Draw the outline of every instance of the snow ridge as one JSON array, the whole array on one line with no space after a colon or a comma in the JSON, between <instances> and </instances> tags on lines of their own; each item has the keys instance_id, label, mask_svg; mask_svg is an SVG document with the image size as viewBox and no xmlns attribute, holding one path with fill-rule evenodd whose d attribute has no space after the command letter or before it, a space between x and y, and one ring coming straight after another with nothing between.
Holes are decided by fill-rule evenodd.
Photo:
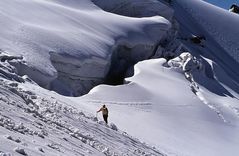
<instances>
[{"instance_id":1,"label":"snow ridge","mask_svg":"<svg viewBox=\"0 0 239 156\"><path fill-rule=\"evenodd\" d=\"M238 155L239 137L239 83L237 67L238 63L234 53L237 47L238 31L235 26L228 26L228 23L237 24L236 16L200 1L191 1L181 0L167 1L172 7L156 0L94 0L95 6L91 0L34 0L30 1L8 0L1 0L0 5L0 22L2 26L0 33L0 155L47 155L52 156L57 155L138 156L186 156L213 156ZM108 107L110 124L105 124L101 115L95 112L104 104ZM123 84L114 86L106 85L97 85L103 82L109 83L119 77ZM191 37L202 35L205 42L197 43L191 42ZM102 12L101 8L105 10L114 13ZM78 97L70 97L86 94L90 90L88 94ZM229 29L221 29L221 25ZM205 14L199 14L203 10Z\"/></svg>"},{"instance_id":2,"label":"snow ridge","mask_svg":"<svg viewBox=\"0 0 239 156\"><path fill-rule=\"evenodd\" d=\"M41 86L51 90L54 90L64 95L73 96L78 96L86 93L94 86L103 83L112 65L112 57L119 46L125 46L135 55L142 56L141 59L148 59L148 56L153 53L153 48L147 50L148 45L154 47L163 37L170 28L171 24L167 19L159 16L143 18L130 18L108 13L95 6L90 0L79 1L75 0L67 1L62 0L58 1L53 0L49 1L45 0L39 1L24 1L20 2L17 0L10 1L4 0L0 2L2 15L0 19L4 24L3 28L0 32L0 48L9 55L18 56L23 57L21 61L16 61L12 63L18 71L18 75L27 75ZM138 45L142 46L140 52L137 48Z\"/></svg>"}]
</instances>

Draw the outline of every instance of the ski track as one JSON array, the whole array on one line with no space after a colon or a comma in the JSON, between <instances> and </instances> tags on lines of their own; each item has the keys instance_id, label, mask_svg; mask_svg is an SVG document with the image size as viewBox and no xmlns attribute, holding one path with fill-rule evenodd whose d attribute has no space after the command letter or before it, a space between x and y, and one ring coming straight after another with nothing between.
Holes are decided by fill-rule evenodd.
<instances>
[{"instance_id":1,"label":"ski track","mask_svg":"<svg viewBox=\"0 0 239 156\"><path fill-rule=\"evenodd\" d=\"M19 82L24 82L25 80L14 72L14 69L7 62L0 64L0 75L5 78L0 79L0 156L13 155L84 155L131 156L166 156L157 149L146 144L124 132L113 128L112 123L106 126L102 121L98 121L98 118L91 114L86 114L82 111L72 106L70 106L64 101L59 101L55 96L47 97L33 91L26 90ZM239 58L239 55L234 55L238 48L236 43L232 41L226 41L225 38L216 31L211 24L204 20L192 9L187 6L181 6L183 11L190 14L190 22L194 21L196 23L199 22L208 27L207 31L218 38L210 40L214 46L212 51L209 47L205 46L212 56L221 61L224 69L226 68L227 62L223 62L219 57L217 57L214 50L222 47L229 47L228 51L234 52L224 55ZM185 72L185 78L189 81L189 85L192 92L224 122L230 125L230 121L224 113L226 109L210 102L203 93L203 91L193 79L193 74ZM144 112L151 112L153 108L152 102L132 101L124 101L126 102L116 101L90 100L84 102L97 105L104 103L108 105L112 105L128 107ZM17 60L22 61L23 58L19 56L8 56L2 53L0 57L2 63L6 60ZM110 11L116 11L131 3L125 1L122 5L117 6ZM228 106L239 118L239 109L230 105ZM11 149L1 149L3 144L7 144ZM193 28L183 25L185 30L189 30L193 32ZM173 105L173 107L186 107L194 105ZM202 31L206 28L199 26L196 28ZM159 105L159 107L168 107L168 105ZM219 40L222 45L217 44L217 40ZM192 19L199 19L196 22Z\"/></svg>"},{"instance_id":2,"label":"ski track","mask_svg":"<svg viewBox=\"0 0 239 156\"><path fill-rule=\"evenodd\" d=\"M106 126L92 115L93 116L88 116L75 108L60 102L53 97L43 98L39 96L35 93L24 89L16 82L12 83L8 81L2 80L1 83L0 101L1 105L0 118L0 140L10 140L11 147L16 147L16 149L12 149L12 153L17 152L24 152L29 155L32 155L34 149L29 150L30 146L40 147L36 150L41 153L51 151L55 151L55 153L49 155L64 155L70 151L74 151L79 155L98 155L97 152L103 155L146 155L158 156L162 154L156 149L145 144L130 136L126 132L116 131L110 128L112 126ZM32 138L33 145L29 145L31 141L25 139L26 135L31 140ZM45 142L44 145L37 145L38 140L43 140L40 142ZM131 103L131 106L136 106L140 103ZM6 153L1 150L1 144L0 146L0 154ZM151 103L142 103L147 106ZM2 132L7 132L3 136ZM127 103L119 103L122 105Z\"/></svg>"},{"instance_id":3,"label":"ski track","mask_svg":"<svg viewBox=\"0 0 239 156\"><path fill-rule=\"evenodd\" d=\"M108 105L115 105L122 106L126 107L124 106L135 108L137 110L139 110L145 112L151 112L152 108L152 103L150 102L134 102L130 101L126 102L114 101L106 101L98 100L100 101L95 100L92 100L88 101L84 101L87 103L92 104L96 104L98 105L104 103Z\"/></svg>"},{"instance_id":4,"label":"ski track","mask_svg":"<svg viewBox=\"0 0 239 156\"><path fill-rule=\"evenodd\" d=\"M222 47L235 47L236 43L231 41L226 41L223 36L219 32L215 30L214 26L203 19L202 19L200 14L197 14L193 9L188 6L182 6L179 2L175 1L172 5L176 8L174 9L179 9L178 12L181 12L180 16L184 11L185 19L181 17L176 17L182 27L181 29L183 29L183 33L192 34L205 34L206 32L208 38L207 39L208 44L205 44L205 48L198 47L197 45L192 45L188 43L185 42L186 47L188 47L189 51L196 51L201 54L208 56L210 58L214 58L214 61L222 67L227 73L229 75L236 80L238 79L237 74L237 72L233 72L232 66L233 67L235 67L234 61L230 62L225 62L223 59L231 57L235 58L239 57L225 51L233 51L237 49L225 49ZM223 112L224 112L223 107L214 104L210 102L206 98L203 94L202 90L200 89L198 84L194 81L192 76L192 80L187 80L190 82L190 86L193 93L206 105L215 112L216 112L219 117L226 123L230 124L230 122L225 116ZM231 106L228 107L239 117L238 114L237 108L235 108ZM217 56L219 51L222 56ZM216 36L217 38L213 38L210 36ZM194 27L190 27L190 25L194 25ZM224 43L220 45L218 43Z\"/></svg>"},{"instance_id":5,"label":"ski track","mask_svg":"<svg viewBox=\"0 0 239 156\"><path fill-rule=\"evenodd\" d=\"M231 122L226 119L225 118L223 115L222 110L216 105L212 103L208 102L208 101L200 90L199 85L194 81L191 71L189 74L190 75L188 80L186 77L188 77L185 75L189 73L184 72L186 73L184 73L186 79L190 82L190 87L192 92L206 105L213 111L216 112L216 113L223 122L231 124L229 123Z\"/></svg>"}]
</instances>

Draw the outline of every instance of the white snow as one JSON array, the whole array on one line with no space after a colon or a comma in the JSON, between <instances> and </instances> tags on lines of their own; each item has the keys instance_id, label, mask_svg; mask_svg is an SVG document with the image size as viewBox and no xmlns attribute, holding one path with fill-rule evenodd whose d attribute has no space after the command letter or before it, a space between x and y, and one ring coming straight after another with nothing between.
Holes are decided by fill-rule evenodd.
<instances>
[{"instance_id":1,"label":"white snow","mask_svg":"<svg viewBox=\"0 0 239 156\"><path fill-rule=\"evenodd\" d=\"M150 0L146 3L142 0L122 1L94 0L95 4L88 0L1 0L0 5L0 66L0 156L23 155L50 155L89 155L98 156L105 155L110 156L123 155L136 156L146 155L159 156L163 155L174 156L213 156L238 155L239 137L239 104L238 48L236 43L238 39L238 15L230 13L202 1L175 0L170 3L172 8L167 5L158 1ZM151 57L156 58L139 62L134 67L134 75L125 79L125 84L113 86L103 84L95 87L86 95L79 97L68 97L46 89L52 89L72 95L101 83L109 71L113 61L118 61L111 58L118 48L122 56L134 58L138 61ZM204 35L206 39L202 46L179 39L193 35ZM95 113L104 103L109 109L109 125L105 124L100 114ZM96 3L104 10L114 12L108 13L95 6ZM148 17L152 15L160 15L164 17L157 16ZM116 10L110 10L117 5ZM135 13L132 9L135 4Z\"/></svg>"},{"instance_id":2,"label":"white snow","mask_svg":"<svg viewBox=\"0 0 239 156\"><path fill-rule=\"evenodd\" d=\"M116 125L112 123L108 126L98 123L96 118L90 113L85 112L70 105L68 99L65 97L41 88L37 85L26 82L27 83L17 83L13 86L11 81L2 79L1 83L0 116L0 154L2 155L6 154L15 155L18 153L25 155L108 155L134 155L138 150L144 153L154 155L161 155L159 151L148 145L146 145L134 138L117 129Z\"/></svg>"},{"instance_id":3,"label":"white snow","mask_svg":"<svg viewBox=\"0 0 239 156\"><path fill-rule=\"evenodd\" d=\"M41 0L25 1L14 0L10 1L6 0L2 0L0 3L1 16L0 17L2 28L0 32L0 44L1 50L6 52L11 55L23 56L23 61L11 62L18 70L19 74L28 76L42 86L51 89L67 94L71 94L69 90L78 95L86 92L94 86L94 84L101 83L105 77L110 67L111 58L114 48L118 45L126 45L130 47L137 45L156 45L170 27L170 23L166 19L159 16L144 18L130 18L116 15L105 12L96 7L91 1L87 0L78 1L76 0L67 1L61 0Z\"/></svg>"},{"instance_id":4,"label":"white snow","mask_svg":"<svg viewBox=\"0 0 239 156\"><path fill-rule=\"evenodd\" d=\"M204 49L197 46L196 47L184 42L191 51L197 55L202 55L212 59L218 64L232 77L238 81L239 75L237 68L239 59L238 56L239 51L237 42L239 38L239 30L237 27L239 20L239 16L235 14L221 8L212 5L200 0L196 1L180 0L175 0L172 5L174 9L176 18L179 22L181 31L180 36L183 37L187 37L191 35L203 35L206 39Z\"/></svg>"},{"instance_id":5,"label":"white snow","mask_svg":"<svg viewBox=\"0 0 239 156\"><path fill-rule=\"evenodd\" d=\"M126 16L133 17L148 17L158 15L164 17L169 20L172 20L174 11L170 7L163 3L159 1L153 0L149 0L145 1L141 0L132 0L128 1L122 0L93 0L94 3L103 9L109 12Z\"/></svg>"},{"instance_id":6,"label":"white snow","mask_svg":"<svg viewBox=\"0 0 239 156\"><path fill-rule=\"evenodd\" d=\"M194 88L197 90L194 94L190 87L195 87L194 82L187 81L184 77L182 67L163 67L166 62L164 59L143 61L135 66L136 73L133 77L126 80L131 82L126 85L116 87L104 86L95 87L89 94L83 97L83 101L84 106L83 109L88 109L93 111L102 104L106 104L109 108L110 112L110 119L119 125L119 127L145 141L154 145L165 152L170 155L235 155L237 151L239 137L238 133L238 115L235 111L238 107L238 94L234 93L236 97L225 97L214 94L202 86L198 84L199 88ZM203 72L195 68L195 71L203 75ZM82 98L78 98L76 102L81 100Z\"/></svg>"}]
</instances>

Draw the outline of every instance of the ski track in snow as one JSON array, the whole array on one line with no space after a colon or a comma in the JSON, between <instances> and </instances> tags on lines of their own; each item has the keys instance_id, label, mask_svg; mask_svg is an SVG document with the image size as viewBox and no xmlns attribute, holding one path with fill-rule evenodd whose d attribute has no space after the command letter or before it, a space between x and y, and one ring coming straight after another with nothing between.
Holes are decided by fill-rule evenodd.
<instances>
[{"instance_id":1,"label":"ski track in snow","mask_svg":"<svg viewBox=\"0 0 239 156\"><path fill-rule=\"evenodd\" d=\"M105 126L102 122L98 122L98 119L93 116L87 116L82 112L73 107L65 105L53 97L47 97L43 98L31 91L25 90L16 82L12 82L1 80L0 104L0 136L2 141L12 144L11 147L16 147L5 152L0 149L0 154L9 153L10 150L13 155L14 151L23 155L64 155L70 151L78 155L99 155L100 152L104 155L151 155L163 155L155 149L146 145L131 137L124 132L111 130L111 125ZM26 136L31 139L26 141ZM30 148L35 146L35 150ZM2 136L2 132L6 133ZM149 105L149 102L144 104ZM47 152L54 152L50 154ZM45 142L43 144L39 142Z\"/></svg>"},{"instance_id":2,"label":"ski track in snow","mask_svg":"<svg viewBox=\"0 0 239 156\"><path fill-rule=\"evenodd\" d=\"M115 105L122 106L126 107L124 106L132 107L144 112L150 112L152 109L152 103L150 102L131 102L133 101L128 102L130 101L126 102L112 101L106 101L98 100L100 101L94 100L90 100L92 101L84 101L90 104L98 104L107 103L107 105Z\"/></svg>"},{"instance_id":3,"label":"ski track in snow","mask_svg":"<svg viewBox=\"0 0 239 156\"><path fill-rule=\"evenodd\" d=\"M202 102L215 112L216 112L219 117L223 120L223 122L227 123L227 119L226 121L223 115L222 114L222 113L216 105L209 103L203 95L203 94L200 90L199 85L194 81L192 72L184 72L185 79L189 81L191 90ZM183 63L186 64L186 63L187 62Z\"/></svg>"},{"instance_id":4,"label":"ski track in snow","mask_svg":"<svg viewBox=\"0 0 239 156\"><path fill-rule=\"evenodd\" d=\"M193 78L193 75L190 71L189 73L185 72L184 71L185 78L189 81L191 90L200 100L218 115L220 119L222 119L223 122L230 124L230 121L229 121L224 117L223 112L219 106L212 103L207 100L203 94L203 93L200 89L199 85L195 82ZM236 108L228 107L232 109L236 112L236 113L239 118L239 114L237 108ZM188 78L185 77L189 76L188 77Z\"/></svg>"},{"instance_id":5,"label":"ski track in snow","mask_svg":"<svg viewBox=\"0 0 239 156\"><path fill-rule=\"evenodd\" d=\"M233 72L232 66L230 61L227 62L223 59L228 58L228 54L232 57L237 61L238 59L238 55L235 55L235 51L238 50L236 42L234 42L231 40L226 40L224 37L222 32L217 31L217 30L214 25L205 20L201 14L188 5L181 5L179 1L178 3L177 0L175 4L175 8L177 4L177 10L179 6L182 9L179 11L184 11L188 13L184 15L188 18L186 19L190 21L190 24L197 24L194 26L198 28L193 28L189 26L189 22L184 21L186 23L180 23L184 26L181 26L189 32L186 33L191 33L196 31L200 34L207 33L211 34L206 36L208 36L207 41L210 41L210 45L208 45L209 43L205 44L204 48L199 49L199 51L211 57L209 58L217 58L213 61L217 61L217 63L221 65L221 66L231 77L232 78L238 79L237 75L237 72ZM230 124L230 122L224 114L224 107L213 103L208 101L203 92L197 83L192 78L191 83L189 79L191 89L194 94L205 104L211 109L218 114L219 117L226 123ZM229 105L230 106L225 106L234 111L235 113L239 118L237 111L237 108L235 108ZM220 52L221 55L219 55L215 52ZM185 2L183 2L183 4L188 4ZM183 21L181 18L180 22L182 22ZM232 52L233 53L229 53L228 51ZM224 47L226 47L225 51ZM202 30L205 29L206 31ZM212 37L214 36L215 38Z\"/></svg>"},{"instance_id":6,"label":"ski track in snow","mask_svg":"<svg viewBox=\"0 0 239 156\"><path fill-rule=\"evenodd\" d=\"M8 62L15 61L25 65L24 57L20 56L15 56L6 54L0 49L0 89L0 156L25 155L48 155L52 156L57 155L82 155L130 156L166 156L161 151L131 136L132 135L140 137L145 136L152 139L160 147L170 155L192 155L193 151L202 152L198 148L204 147L209 153L216 149L217 151L221 147L226 147L226 152L231 152L230 149L236 149L237 141L233 138L238 138L234 132L233 126L237 126L237 121L233 122L234 113L239 119L239 108L235 105L228 103L224 104L223 98L213 94L213 98L222 98L217 102L210 99L211 92L206 91L195 81L191 72L184 72L185 77L189 83L189 88L199 100L198 107L194 104L173 104L179 101L174 101L172 105L167 105L167 100L168 96L174 96L175 99L181 100L180 94L182 85L178 85L180 90L176 93L172 90L176 88L170 88L170 78L175 82L184 84L180 77L175 79L172 77L163 77L162 74L154 75L152 73L162 66L151 66L148 70L144 69L145 75L140 75L145 79L138 82L149 83L153 87L147 90L155 93L154 95L161 98L161 93L165 98L162 105L160 99L156 102L150 99L143 101L145 95L137 95L143 98L133 97L137 100L128 101L124 101L124 98L120 97L111 101L89 99L85 101L76 102L72 99L61 96L47 90L41 88L27 76L22 76L18 75L16 69ZM138 132L133 131L130 135L123 131L119 130L117 126L113 123L107 125L92 114L88 112L84 112L74 105L82 102L94 106L88 109L94 108L105 103L110 106L119 106L119 110L124 112L127 109L126 114L132 125L134 122L141 124L140 118L144 120L145 114L161 118L146 118L145 122L149 121L150 124L146 124L151 131L142 131L146 133L143 135L141 131L146 127L140 127ZM233 54L238 50L237 44L231 40L227 40L207 21L202 18L200 14L195 11L188 6L178 6L190 16L191 23L195 23L199 22L206 26L212 37L210 46L206 45L209 54L221 62L220 56L216 56L216 51L224 52L223 48L233 53L227 54L238 59L238 55ZM159 77L163 79L166 84L165 90L168 95L154 88L154 86L148 82L150 78L155 79L151 82L161 82L155 80ZM111 10L112 11L120 10L131 2L125 1ZM143 113L142 118L139 114L140 119L136 118L131 119L131 111L137 111L135 114ZM193 28L183 25L185 29L191 30L196 29L203 31L200 26ZM223 70L233 70L226 68L230 62L222 62ZM155 104L162 114L158 115L153 109ZM181 127L176 127L177 123L186 123ZM156 77L148 77L146 71ZM132 126L126 125L124 128L132 129ZM123 114L115 109L116 115ZM189 120L187 115L191 116L194 118ZM71 61L62 63L64 66ZM74 101L73 106L68 100ZM223 133L215 128L222 129ZM192 142L190 136L195 138ZM98 45L96 45L96 51L98 51ZM188 96L192 96L190 90ZM99 98L107 99L107 96ZM233 98L227 98L228 102ZM204 110L204 103L207 107ZM176 120L173 113L176 113ZM26 38L30 34L25 34ZM184 91L188 91L187 86ZM202 119L202 114L206 116ZM228 134L232 132L232 137ZM217 140L222 141L217 144ZM186 149L185 145L190 145ZM133 128L137 129L136 124ZM106 32L109 32L106 26ZM151 124L150 120L154 120ZM160 126L156 125L160 122ZM218 45L218 42L223 44ZM140 91L135 93L140 94ZM185 110L185 117L183 110ZM202 134L204 132L209 134Z\"/></svg>"},{"instance_id":7,"label":"ski track in snow","mask_svg":"<svg viewBox=\"0 0 239 156\"><path fill-rule=\"evenodd\" d=\"M191 86L190 84L193 93L206 105L215 112L216 112L216 113L219 117L220 118L221 118L223 122L228 123L230 122L226 120L223 115L221 110L215 105L211 103L209 103L203 95L202 92L201 93L199 86L198 88L191 84ZM194 82L195 84L197 83L195 82Z\"/></svg>"}]
</instances>

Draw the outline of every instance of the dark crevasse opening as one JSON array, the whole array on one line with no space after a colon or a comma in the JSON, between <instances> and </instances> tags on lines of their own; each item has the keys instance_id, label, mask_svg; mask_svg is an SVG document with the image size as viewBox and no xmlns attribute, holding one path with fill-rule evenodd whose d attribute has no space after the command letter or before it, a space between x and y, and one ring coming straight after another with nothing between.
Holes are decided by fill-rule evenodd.
<instances>
[{"instance_id":1,"label":"dark crevasse opening","mask_svg":"<svg viewBox=\"0 0 239 156\"><path fill-rule=\"evenodd\" d=\"M138 62L147 59L151 58L155 53L156 48L157 46L138 45L133 47L129 47L125 45L119 45L113 53L111 59L111 65L108 73L105 79L104 84L113 85L120 85L124 83L124 79L127 77L129 77L133 76L134 72L134 65ZM144 50L146 51L141 51Z\"/></svg>"}]
</instances>

